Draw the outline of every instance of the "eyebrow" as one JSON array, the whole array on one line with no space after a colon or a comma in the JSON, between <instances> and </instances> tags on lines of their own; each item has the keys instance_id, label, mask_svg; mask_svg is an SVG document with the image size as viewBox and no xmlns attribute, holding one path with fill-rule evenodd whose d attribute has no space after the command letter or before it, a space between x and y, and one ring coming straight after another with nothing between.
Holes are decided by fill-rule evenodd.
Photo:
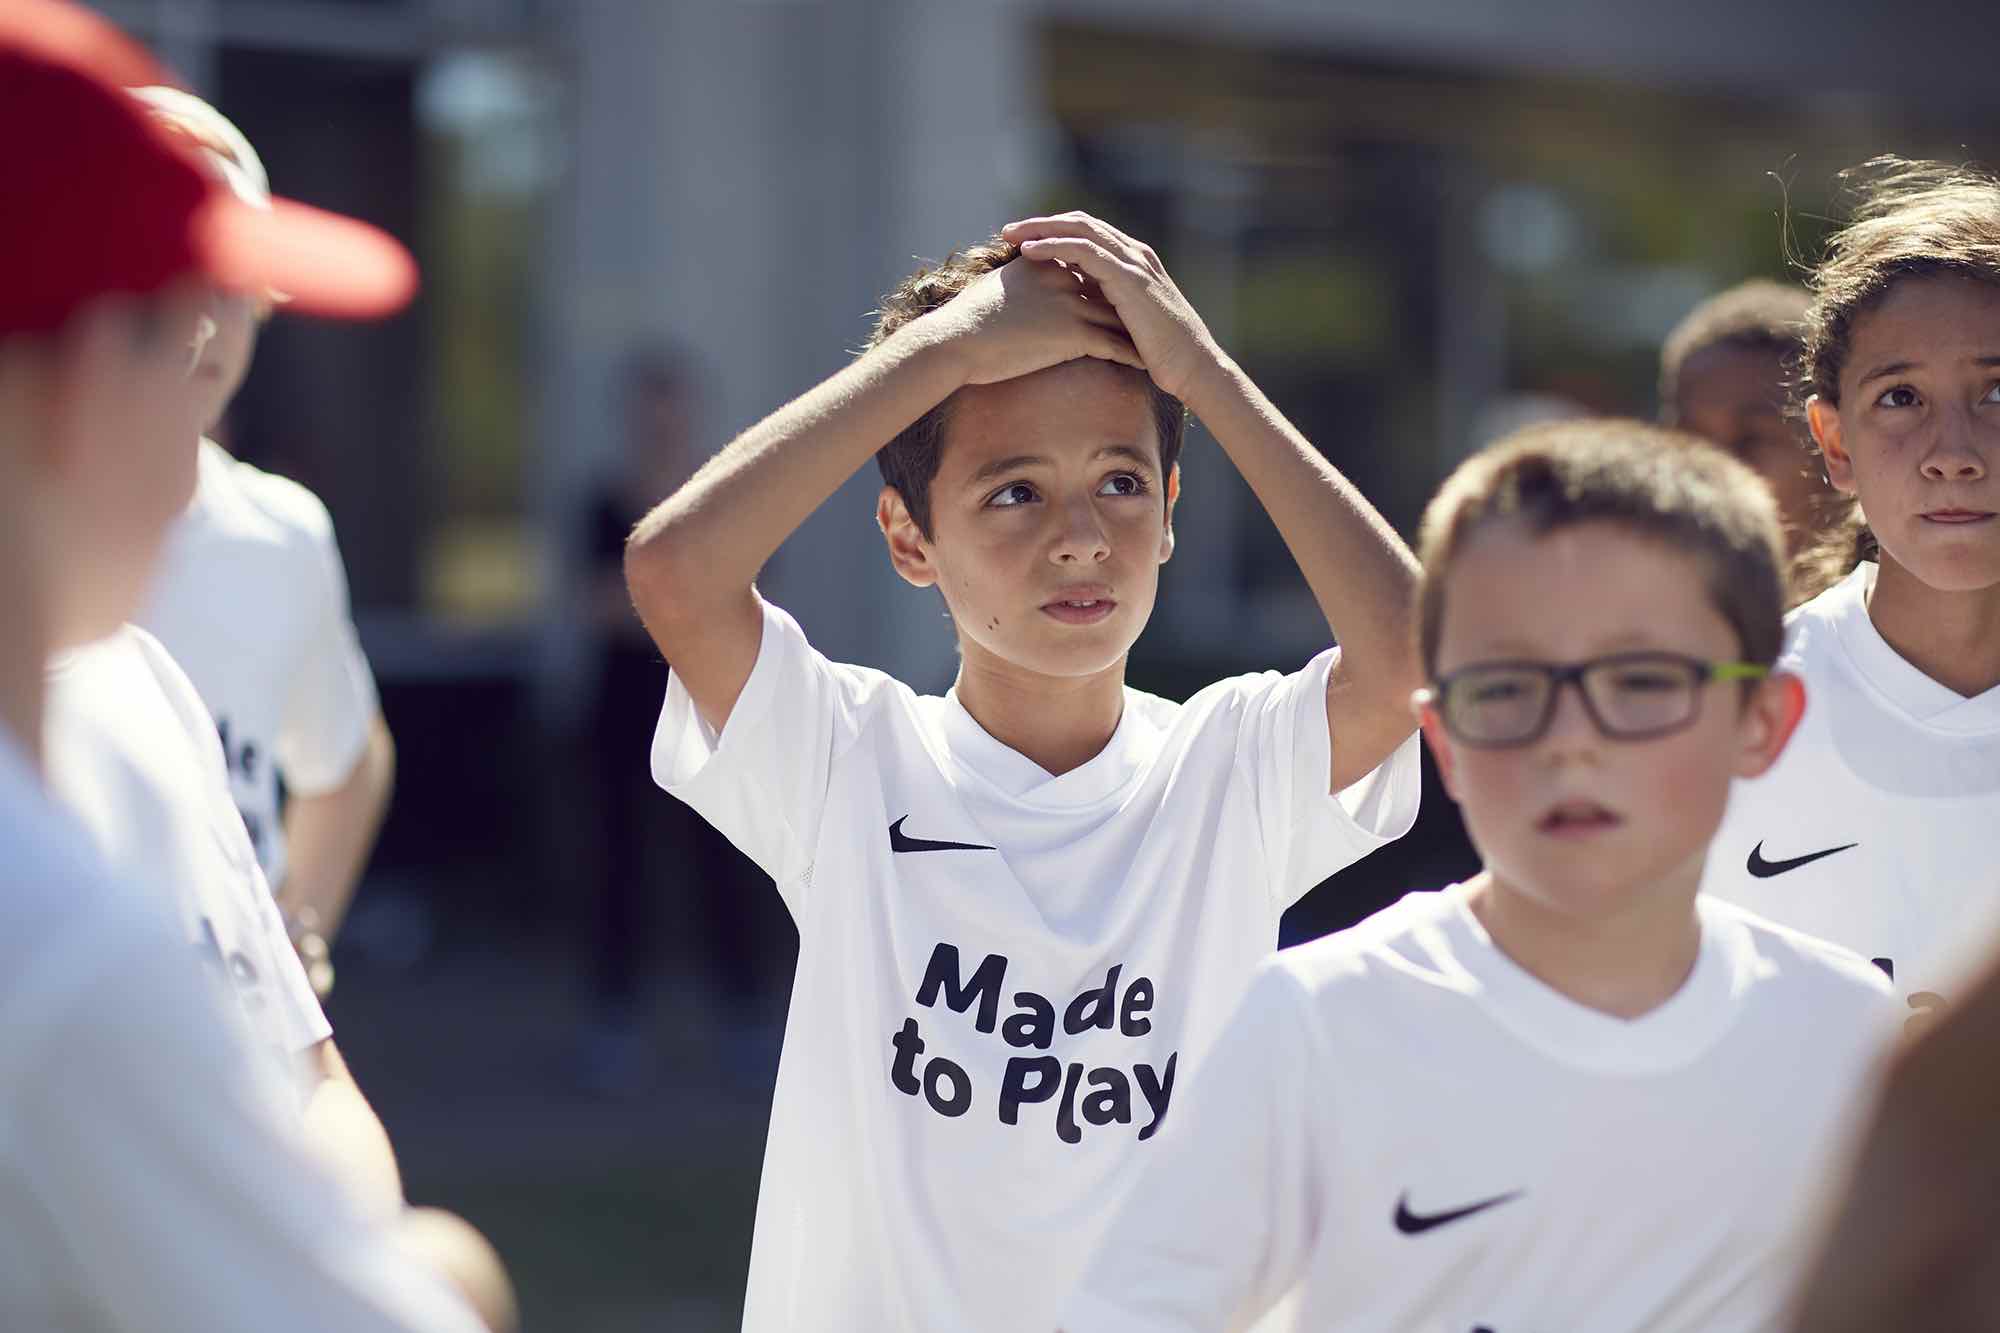
<instances>
[{"instance_id":1,"label":"eyebrow","mask_svg":"<svg viewBox=\"0 0 2000 1333\"><path fill-rule=\"evenodd\" d=\"M976 487L1011 473L1031 467L1051 465L1051 460L1045 455L1015 455L990 462L976 470L965 483L968 488ZM1137 447L1123 444L1113 444L1102 448L1092 455L1090 461L1095 462L1108 458L1122 458L1138 464L1151 472L1158 465Z\"/></svg>"},{"instance_id":2,"label":"eyebrow","mask_svg":"<svg viewBox=\"0 0 2000 1333\"><path fill-rule=\"evenodd\" d=\"M1682 649L1664 645L1648 632L1637 631L1615 635L1595 642L1583 658L1566 660L1583 660L1627 653L1681 653ZM1478 661L1557 661L1529 641L1510 637L1498 640L1486 646L1487 652Z\"/></svg>"},{"instance_id":3,"label":"eyebrow","mask_svg":"<svg viewBox=\"0 0 2000 1333\"><path fill-rule=\"evenodd\" d=\"M1856 387L1860 388L1878 379L1907 373L1912 370L1919 368L1921 363L1905 360L1883 364L1864 375L1857 381ZM2000 355L1987 355L1972 358L1970 364L1986 368L2000 367Z\"/></svg>"}]
</instances>

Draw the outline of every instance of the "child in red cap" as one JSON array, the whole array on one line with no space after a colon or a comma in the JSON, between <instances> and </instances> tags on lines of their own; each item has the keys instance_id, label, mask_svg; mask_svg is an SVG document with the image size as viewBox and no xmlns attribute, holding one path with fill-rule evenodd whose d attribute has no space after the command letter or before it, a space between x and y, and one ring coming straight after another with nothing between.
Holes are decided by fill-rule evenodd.
<instances>
[{"instance_id":1,"label":"child in red cap","mask_svg":"<svg viewBox=\"0 0 2000 1333\"><path fill-rule=\"evenodd\" d=\"M0 1144L0 1322L11 1328L476 1330L478 1322L457 1298L407 1258L307 1154L282 1084L260 1063L222 988L185 947L159 889L134 871L115 876L43 790L43 667L52 647L133 613L164 532L192 489L197 402L188 385L216 290L284 290L297 310L352 317L388 313L410 296L416 270L401 246L367 226L286 202L261 210L241 203L171 146L115 83L159 81L145 54L81 10L43 0L12 0L0 10L0 115L39 132L9 138L0 156L11 199L0 219L0 617Z\"/></svg>"}]
</instances>

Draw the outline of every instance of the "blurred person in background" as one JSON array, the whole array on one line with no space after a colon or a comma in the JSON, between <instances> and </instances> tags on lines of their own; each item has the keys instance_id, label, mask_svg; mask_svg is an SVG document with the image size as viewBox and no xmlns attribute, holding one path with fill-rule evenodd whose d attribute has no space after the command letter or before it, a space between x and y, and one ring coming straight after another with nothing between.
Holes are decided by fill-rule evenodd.
<instances>
[{"instance_id":1,"label":"blurred person in background","mask_svg":"<svg viewBox=\"0 0 2000 1333\"><path fill-rule=\"evenodd\" d=\"M1789 410L1791 382L1796 378L1810 293L1797 286L1760 279L1743 282L1705 300L1688 313L1664 340L1660 360L1659 397L1663 422L1704 437L1742 461L1766 480L1778 502L1789 555L1796 557L1837 519L1841 506L1802 422Z\"/></svg>"},{"instance_id":2,"label":"blurred person in background","mask_svg":"<svg viewBox=\"0 0 2000 1333\"><path fill-rule=\"evenodd\" d=\"M71 816L49 804L39 766L64 743L44 733L43 694L50 655L116 627L135 610L168 525L191 491L198 410L190 384L218 292L284 287L304 309L360 318L399 307L415 284L407 252L372 228L280 201L253 211L209 179L110 82L159 77L146 54L86 12L51 0L13 0L0 10L0 116L23 130L0 146L0 168L24 205L0 212L0 516L0 1037L0 1327L78 1330L474 1330L478 1320L306 1145L293 1094L249 1022L256 997L244 970L256 941L225 956L217 928L206 959L190 946L174 883L139 853L114 871ZM146 782L138 768L107 766L105 779L127 794ZM178 813L154 794L151 812L164 821Z\"/></svg>"},{"instance_id":3,"label":"blurred person in background","mask_svg":"<svg viewBox=\"0 0 2000 1333\"><path fill-rule=\"evenodd\" d=\"M654 1077L654 1048L644 1021L648 977L656 951L657 902L663 889L700 912L701 957L708 963L721 1012L715 1017L731 1031L720 1047L747 1064L761 1049L775 1061L776 1037L752 1042L761 997L756 900L749 891L754 867L719 833L683 804L656 802L646 768L653 724L667 687L668 669L633 608L622 569L626 539L653 503L691 477L705 457L695 440L699 401L697 369L687 353L669 345L642 345L631 352L617 372L614 392L622 446L613 469L591 490L586 507L584 601L600 646L584 737L593 786L598 885L591 922L591 1013L581 1052L583 1080L594 1091L611 1094L639 1091ZM769 1060L753 1072L767 1078Z\"/></svg>"},{"instance_id":4,"label":"blurred person in background","mask_svg":"<svg viewBox=\"0 0 2000 1333\"><path fill-rule=\"evenodd\" d=\"M137 619L167 647L215 718L236 806L316 991L323 998L333 982L328 952L379 830L393 785L394 748L351 617L345 573L327 509L309 489L231 458L212 436L248 372L259 329L274 307L265 296L224 295L214 303L215 330L194 373L204 428L194 497L170 533L148 604ZM209 104L176 88L137 89L134 94L167 127L201 149L213 170L253 207L270 197L265 165L237 127Z\"/></svg>"}]
</instances>

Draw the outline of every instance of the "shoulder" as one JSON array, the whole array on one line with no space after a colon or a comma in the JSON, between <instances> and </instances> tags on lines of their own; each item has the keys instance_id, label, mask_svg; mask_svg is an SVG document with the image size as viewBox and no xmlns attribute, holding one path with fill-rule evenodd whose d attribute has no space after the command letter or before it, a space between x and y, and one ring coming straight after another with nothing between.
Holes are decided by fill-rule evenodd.
<instances>
[{"instance_id":1,"label":"shoulder","mask_svg":"<svg viewBox=\"0 0 2000 1333\"><path fill-rule=\"evenodd\" d=\"M126 791L130 798L180 799L223 769L220 743L212 717L190 680L156 637L130 624L75 654L52 674L46 731L51 777L72 799L103 800L113 791ZM125 781L130 774L148 775L142 782Z\"/></svg>"},{"instance_id":2,"label":"shoulder","mask_svg":"<svg viewBox=\"0 0 2000 1333\"><path fill-rule=\"evenodd\" d=\"M1412 893L1349 928L1308 943L1280 951L1273 959L1308 995L1344 1002L1346 992L1361 989L1376 991L1405 986L1426 987L1448 982L1454 970L1445 929L1457 912L1451 890Z\"/></svg>"},{"instance_id":3,"label":"shoulder","mask_svg":"<svg viewBox=\"0 0 2000 1333\"><path fill-rule=\"evenodd\" d=\"M1879 1007L1893 998L1894 986L1876 965L1848 948L1770 920L1733 903L1704 894L1699 901L1704 929L1727 931L1733 938L1739 977L1777 982L1824 998L1828 1003L1847 1003L1862 1009Z\"/></svg>"},{"instance_id":4,"label":"shoulder","mask_svg":"<svg viewBox=\"0 0 2000 1333\"><path fill-rule=\"evenodd\" d=\"M244 496L274 522L315 543L332 541L333 525L330 514L322 500L304 485L285 477L264 471L239 460L232 460L232 478Z\"/></svg>"},{"instance_id":5,"label":"shoulder","mask_svg":"<svg viewBox=\"0 0 2000 1333\"><path fill-rule=\"evenodd\" d=\"M1305 700L1320 707L1331 668L1338 659L1338 648L1328 648L1296 671L1286 672L1270 669L1223 677L1198 690L1181 705L1135 691L1127 692L1149 702L1147 706L1158 710L1162 729L1242 729L1260 719L1275 720L1290 716L1288 711Z\"/></svg>"},{"instance_id":6,"label":"shoulder","mask_svg":"<svg viewBox=\"0 0 2000 1333\"><path fill-rule=\"evenodd\" d=\"M140 663L182 730L201 747L215 738L215 725L212 715L189 676L158 638L140 626L128 624L119 631L129 644L134 659Z\"/></svg>"},{"instance_id":7,"label":"shoulder","mask_svg":"<svg viewBox=\"0 0 2000 1333\"><path fill-rule=\"evenodd\" d=\"M779 716L802 705L820 709L831 708L856 728L888 711L909 716L920 724L929 719L923 701L909 685L880 669L829 659L811 643L801 625L787 610L759 596L763 622L757 658L731 718L732 725L746 706Z\"/></svg>"},{"instance_id":8,"label":"shoulder","mask_svg":"<svg viewBox=\"0 0 2000 1333\"><path fill-rule=\"evenodd\" d=\"M235 458L208 441L203 442L197 509L211 521L226 524L231 530L250 530L267 539L308 546L332 543L334 527L328 510L318 496L302 484Z\"/></svg>"},{"instance_id":9,"label":"shoulder","mask_svg":"<svg viewBox=\"0 0 2000 1333\"><path fill-rule=\"evenodd\" d=\"M1810 677L1821 676L1837 658L1839 646L1839 624L1857 611L1865 615L1866 592L1872 573L1872 566L1864 564L1837 583L1790 611L1785 618L1785 644L1778 664L1780 668Z\"/></svg>"}]
</instances>

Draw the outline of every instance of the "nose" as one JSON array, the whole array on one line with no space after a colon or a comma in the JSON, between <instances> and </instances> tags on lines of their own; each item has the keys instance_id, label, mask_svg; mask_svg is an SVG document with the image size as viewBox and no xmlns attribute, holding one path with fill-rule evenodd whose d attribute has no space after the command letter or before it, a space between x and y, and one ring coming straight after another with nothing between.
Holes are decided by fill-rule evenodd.
<instances>
[{"instance_id":1,"label":"nose","mask_svg":"<svg viewBox=\"0 0 2000 1333\"><path fill-rule=\"evenodd\" d=\"M1059 509L1060 527L1049 557L1060 566L1102 563L1110 555L1110 544L1095 505L1086 499L1073 502Z\"/></svg>"},{"instance_id":2,"label":"nose","mask_svg":"<svg viewBox=\"0 0 2000 1333\"><path fill-rule=\"evenodd\" d=\"M1920 464L1921 473L1928 481L1969 482L1982 479L1987 473L1986 460L1975 438L1976 426L1967 411L1948 413Z\"/></svg>"},{"instance_id":3,"label":"nose","mask_svg":"<svg viewBox=\"0 0 2000 1333\"><path fill-rule=\"evenodd\" d=\"M1549 724L1538 746L1542 754L1551 760L1562 761L1594 753L1602 741L1602 736L1588 710L1580 681L1568 680L1558 687Z\"/></svg>"}]
</instances>

